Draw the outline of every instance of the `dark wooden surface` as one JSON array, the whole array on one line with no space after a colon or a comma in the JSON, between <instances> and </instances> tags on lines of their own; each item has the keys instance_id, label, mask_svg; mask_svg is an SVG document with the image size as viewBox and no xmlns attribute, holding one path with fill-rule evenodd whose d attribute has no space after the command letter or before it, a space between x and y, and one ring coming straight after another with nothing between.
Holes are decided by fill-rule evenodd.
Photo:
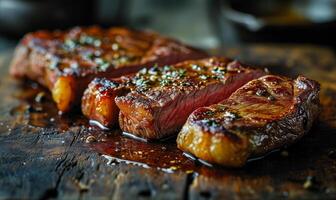
<instances>
[{"instance_id":1,"label":"dark wooden surface","mask_svg":"<svg viewBox=\"0 0 336 200\"><path fill-rule=\"evenodd\" d=\"M168 172L150 166L146 167L114 161L103 156L87 143L92 130L77 113L62 117L57 116L53 104L47 98L42 105L36 104L30 106L31 88L27 90L27 83L20 83L8 77L8 65L11 55L11 51L0 54L0 199L47 199L51 198L68 199L232 199L336 199L336 59L334 53L328 49L312 46L254 46L223 50L222 54L238 58L244 62L268 67L270 71L294 77L299 74L303 74L319 81L322 86L321 96L322 102L322 113L309 134L299 142L288 149L275 152L263 159L252 162L242 169L213 169L198 165L197 171L173 170Z\"/></svg>"}]
</instances>

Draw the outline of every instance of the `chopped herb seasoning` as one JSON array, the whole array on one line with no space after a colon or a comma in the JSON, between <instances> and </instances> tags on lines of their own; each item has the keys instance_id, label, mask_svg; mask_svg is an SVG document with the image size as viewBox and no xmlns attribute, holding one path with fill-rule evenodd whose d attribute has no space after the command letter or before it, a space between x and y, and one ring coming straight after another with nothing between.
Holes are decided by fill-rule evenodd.
<instances>
[{"instance_id":1,"label":"chopped herb seasoning","mask_svg":"<svg viewBox=\"0 0 336 200\"><path fill-rule=\"evenodd\" d=\"M135 76L137 81L133 81L132 84L134 84L138 87L142 87L142 89L146 88L148 89L150 85L154 87L159 86L163 87L169 85L174 87L178 87L179 90L183 90L185 86L186 87L194 85L193 81L190 81L189 78L192 80L197 77L203 80L199 83L195 83L196 85L205 83L207 79L211 78L214 79L219 79L222 75L217 75L210 74L210 75L197 72L198 73L191 73L191 77L189 77L188 70L184 68L167 65L162 67L157 67L159 66L155 65L150 68L144 68L139 71ZM193 65L189 65L195 69L201 68L201 66Z\"/></svg>"},{"instance_id":2,"label":"chopped herb seasoning","mask_svg":"<svg viewBox=\"0 0 336 200\"><path fill-rule=\"evenodd\" d=\"M64 49L65 49L69 51L73 51L78 45L91 45L97 47L101 46L102 43L100 39L97 38L92 36L82 35L81 35L79 39L65 39L64 44L63 43Z\"/></svg>"},{"instance_id":3,"label":"chopped herb seasoning","mask_svg":"<svg viewBox=\"0 0 336 200\"><path fill-rule=\"evenodd\" d=\"M170 78L170 76L166 74L162 74L161 78L164 80Z\"/></svg>"},{"instance_id":4,"label":"chopped herb seasoning","mask_svg":"<svg viewBox=\"0 0 336 200\"><path fill-rule=\"evenodd\" d=\"M218 127L220 124L214 119L204 119L200 121L210 127Z\"/></svg>"},{"instance_id":5,"label":"chopped herb seasoning","mask_svg":"<svg viewBox=\"0 0 336 200\"><path fill-rule=\"evenodd\" d=\"M106 71L109 66L110 66L108 62L106 62L102 64L99 66L99 71Z\"/></svg>"},{"instance_id":6,"label":"chopped herb seasoning","mask_svg":"<svg viewBox=\"0 0 336 200\"><path fill-rule=\"evenodd\" d=\"M122 64L127 63L130 59L130 57L126 56L121 56L119 59L119 63Z\"/></svg>"},{"instance_id":7,"label":"chopped herb seasoning","mask_svg":"<svg viewBox=\"0 0 336 200\"><path fill-rule=\"evenodd\" d=\"M158 80L158 77L155 75L153 75L149 77L150 80L154 82L154 81Z\"/></svg>"},{"instance_id":8,"label":"chopped herb seasoning","mask_svg":"<svg viewBox=\"0 0 336 200\"><path fill-rule=\"evenodd\" d=\"M101 46L101 42L102 43L100 39L97 38L92 36L82 35L81 35L79 39L79 43L83 45L92 45L96 47L97 47Z\"/></svg>"},{"instance_id":9,"label":"chopped herb seasoning","mask_svg":"<svg viewBox=\"0 0 336 200\"><path fill-rule=\"evenodd\" d=\"M236 119L241 118L238 114L230 111L225 111L224 114L224 118L225 116L226 120L230 120L231 121Z\"/></svg>"},{"instance_id":10,"label":"chopped herb seasoning","mask_svg":"<svg viewBox=\"0 0 336 200\"><path fill-rule=\"evenodd\" d=\"M171 73L167 73L173 78L179 77L179 73L176 71L172 71Z\"/></svg>"},{"instance_id":11,"label":"chopped herb seasoning","mask_svg":"<svg viewBox=\"0 0 336 200\"><path fill-rule=\"evenodd\" d=\"M213 116L214 114L214 112L210 110L208 110L203 113L207 116Z\"/></svg>"},{"instance_id":12,"label":"chopped herb seasoning","mask_svg":"<svg viewBox=\"0 0 336 200\"><path fill-rule=\"evenodd\" d=\"M117 43L113 43L112 46L112 50L116 51L119 50L119 45Z\"/></svg>"},{"instance_id":13,"label":"chopped herb seasoning","mask_svg":"<svg viewBox=\"0 0 336 200\"><path fill-rule=\"evenodd\" d=\"M136 79L134 84L138 87L147 87L149 85L150 81L143 78L140 78Z\"/></svg>"},{"instance_id":14,"label":"chopped herb seasoning","mask_svg":"<svg viewBox=\"0 0 336 200\"><path fill-rule=\"evenodd\" d=\"M103 63L103 59L101 58L95 58L94 61L95 63L99 64Z\"/></svg>"},{"instance_id":15,"label":"chopped herb seasoning","mask_svg":"<svg viewBox=\"0 0 336 200\"><path fill-rule=\"evenodd\" d=\"M166 64L163 68L163 71L169 71L171 68L171 66L167 65Z\"/></svg>"},{"instance_id":16,"label":"chopped herb seasoning","mask_svg":"<svg viewBox=\"0 0 336 200\"><path fill-rule=\"evenodd\" d=\"M70 67L74 69L78 69L78 67L79 67L77 62L74 62L70 64Z\"/></svg>"},{"instance_id":17,"label":"chopped herb seasoning","mask_svg":"<svg viewBox=\"0 0 336 200\"><path fill-rule=\"evenodd\" d=\"M164 77L171 78L181 78L185 76L186 72L186 70L184 69L177 69L179 70L170 71L165 73L164 75L167 75Z\"/></svg>"},{"instance_id":18,"label":"chopped herb seasoning","mask_svg":"<svg viewBox=\"0 0 336 200\"><path fill-rule=\"evenodd\" d=\"M191 64L192 69L197 71L201 71L202 68L198 65L194 64Z\"/></svg>"},{"instance_id":19,"label":"chopped herb seasoning","mask_svg":"<svg viewBox=\"0 0 336 200\"><path fill-rule=\"evenodd\" d=\"M119 85L119 83L106 79L96 79L94 80L99 80L100 82L98 83L101 83L105 88L118 87ZM101 88L100 86L99 88Z\"/></svg>"},{"instance_id":20,"label":"chopped herb seasoning","mask_svg":"<svg viewBox=\"0 0 336 200\"><path fill-rule=\"evenodd\" d=\"M206 80L210 77L209 76L202 74L198 77L201 79Z\"/></svg>"},{"instance_id":21,"label":"chopped herb seasoning","mask_svg":"<svg viewBox=\"0 0 336 200\"><path fill-rule=\"evenodd\" d=\"M93 60L95 57L96 56L92 53L88 53L82 57L84 57L84 59L89 60Z\"/></svg>"},{"instance_id":22,"label":"chopped herb seasoning","mask_svg":"<svg viewBox=\"0 0 336 200\"><path fill-rule=\"evenodd\" d=\"M94 61L98 66L97 67L98 71L106 71L107 69L110 65L110 63L105 60L101 58L95 58Z\"/></svg>"},{"instance_id":23,"label":"chopped herb seasoning","mask_svg":"<svg viewBox=\"0 0 336 200\"><path fill-rule=\"evenodd\" d=\"M158 75L159 71L158 67L156 64L155 66L149 69L148 72L149 74L154 75Z\"/></svg>"},{"instance_id":24,"label":"chopped herb seasoning","mask_svg":"<svg viewBox=\"0 0 336 200\"><path fill-rule=\"evenodd\" d=\"M55 58L52 58L50 61L49 65L49 69L56 69L59 65L59 60Z\"/></svg>"},{"instance_id":25,"label":"chopped herb seasoning","mask_svg":"<svg viewBox=\"0 0 336 200\"><path fill-rule=\"evenodd\" d=\"M138 73L139 74L143 74L143 75L147 74L147 68L145 68L141 69Z\"/></svg>"},{"instance_id":26,"label":"chopped herb seasoning","mask_svg":"<svg viewBox=\"0 0 336 200\"><path fill-rule=\"evenodd\" d=\"M186 70L184 69L179 69L178 74L179 77L185 77L186 74Z\"/></svg>"},{"instance_id":27,"label":"chopped herb seasoning","mask_svg":"<svg viewBox=\"0 0 336 200\"><path fill-rule=\"evenodd\" d=\"M228 70L224 67L215 67L211 70L212 72L213 73L218 74L222 74L222 75L226 73L227 71Z\"/></svg>"},{"instance_id":28,"label":"chopped herb seasoning","mask_svg":"<svg viewBox=\"0 0 336 200\"><path fill-rule=\"evenodd\" d=\"M147 90L148 90L149 84L150 86L150 81L141 77L142 78L135 79L134 85L135 84L137 88L135 89L141 92L143 92Z\"/></svg>"},{"instance_id":29,"label":"chopped herb seasoning","mask_svg":"<svg viewBox=\"0 0 336 200\"><path fill-rule=\"evenodd\" d=\"M71 51L77 46L78 42L76 40L70 39L66 39L64 42L64 47L66 50L70 50Z\"/></svg>"},{"instance_id":30,"label":"chopped herb seasoning","mask_svg":"<svg viewBox=\"0 0 336 200\"><path fill-rule=\"evenodd\" d=\"M212 75L210 78L218 80L221 79L225 78L224 77L223 75Z\"/></svg>"},{"instance_id":31,"label":"chopped herb seasoning","mask_svg":"<svg viewBox=\"0 0 336 200\"><path fill-rule=\"evenodd\" d=\"M170 84L171 82L172 84L172 81L168 79L162 79L160 83L161 86L165 86Z\"/></svg>"}]
</instances>

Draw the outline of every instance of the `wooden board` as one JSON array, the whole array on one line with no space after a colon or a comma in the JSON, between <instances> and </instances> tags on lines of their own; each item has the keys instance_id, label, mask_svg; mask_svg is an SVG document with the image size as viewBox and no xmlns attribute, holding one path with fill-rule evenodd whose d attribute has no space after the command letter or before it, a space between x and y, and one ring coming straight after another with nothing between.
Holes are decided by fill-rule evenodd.
<instances>
[{"instance_id":1,"label":"wooden board","mask_svg":"<svg viewBox=\"0 0 336 200\"><path fill-rule=\"evenodd\" d=\"M321 84L322 113L309 134L296 144L288 149L273 153L263 159L252 162L242 169L212 169L198 164L197 171L188 171L176 169L168 171L151 166L120 162L101 155L96 149L91 147L89 138L94 130L88 126L84 119L76 113L61 117L56 115L56 111L47 94L43 103L30 103L35 94L34 87L27 83L20 83L8 77L8 65L12 51L0 55L0 133L0 199L47 199L51 198L66 199L138 199L235 199L336 199L336 58L333 52L328 49L314 46L286 46L254 45L235 49L225 49L220 53L249 63L268 67L270 71L294 77L299 74L304 74L311 78L318 80Z\"/></svg>"}]
</instances>

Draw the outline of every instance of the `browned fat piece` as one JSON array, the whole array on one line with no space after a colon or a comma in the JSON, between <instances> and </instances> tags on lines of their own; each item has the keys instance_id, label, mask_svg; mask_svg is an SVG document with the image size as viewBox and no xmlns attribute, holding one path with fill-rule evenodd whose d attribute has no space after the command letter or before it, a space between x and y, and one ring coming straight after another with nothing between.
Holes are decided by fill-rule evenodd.
<instances>
[{"instance_id":1,"label":"browned fat piece","mask_svg":"<svg viewBox=\"0 0 336 200\"><path fill-rule=\"evenodd\" d=\"M193 112L189 117L178 136L177 140L178 148L207 162L227 166L236 167L243 166L249 158L262 155L280 147L291 144L301 138L311 128L313 121L317 118L319 111L319 83L300 75L296 80L291 80L287 78L272 75L268 75L251 81L231 95L228 99L209 107L202 107Z\"/></svg>"},{"instance_id":2,"label":"browned fat piece","mask_svg":"<svg viewBox=\"0 0 336 200\"><path fill-rule=\"evenodd\" d=\"M156 64L160 66L174 63L188 59L194 59L206 57L205 53L182 44L174 40L160 36L157 33L137 31L121 28L102 29L98 27L92 27L84 28L78 27L67 31L56 31L52 32L44 31L40 31L28 34L22 39L16 50L11 64L10 71L11 75L21 78L25 77L38 82L51 90L53 98L56 103L59 110L63 112L67 112L75 105L79 104L83 92L91 80L96 77L118 77L122 75L133 73L144 67L148 67Z\"/></svg>"},{"instance_id":3,"label":"browned fat piece","mask_svg":"<svg viewBox=\"0 0 336 200\"><path fill-rule=\"evenodd\" d=\"M264 71L243 66L239 62L224 58L213 57L207 59L186 61L175 65L169 65L162 67L153 67L149 69L144 69L131 77L125 77L121 79L95 79L89 86L84 95L82 103L82 112L89 118L98 121L106 126L116 125L119 112L119 125L123 131L147 139L159 139L174 135L179 131L191 112L200 107L217 103L227 98L237 89L252 79L257 78L265 74Z\"/></svg>"}]
</instances>

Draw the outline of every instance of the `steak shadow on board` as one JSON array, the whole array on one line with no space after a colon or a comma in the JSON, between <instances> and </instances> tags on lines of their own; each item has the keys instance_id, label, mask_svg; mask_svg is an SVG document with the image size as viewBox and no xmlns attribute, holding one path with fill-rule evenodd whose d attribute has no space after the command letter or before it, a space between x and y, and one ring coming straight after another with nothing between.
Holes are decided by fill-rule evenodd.
<instances>
[{"instance_id":1,"label":"steak shadow on board","mask_svg":"<svg viewBox=\"0 0 336 200\"><path fill-rule=\"evenodd\" d=\"M295 81L284 77L269 75L251 81L236 91L227 99L217 104L195 110L189 117L178 136L177 141L178 148L200 159L209 163L233 167L239 167L244 165L249 158L258 157L286 145L290 145L302 137L311 128L313 121L317 118L319 111L319 85L317 82L300 75Z\"/></svg>"},{"instance_id":2,"label":"steak shadow on board","mask_svg":"<svg viewBox=\"0 0 336 200\"><path fill-rule=\"evenodd\" d=\"M174 65L169 65L162 67L153 67L148 69L144 69L131 76L114 79L96 79L91 82L82 99L82 113L90 119L97 121L105 126L112 126L117 125L118 121L120 127L123 131L145 139L152 140L160 139L176 135L185 122L191 112L200 107L217 103L227 98L240 87L251 80L267 74L263 70L251 68L242 65L238 62L225 58L213 57L205 59L185 61Z\"/></svg>"},{"instance_id":3,"label":"steak shadow on board","mask_svg":"<svg viewBox=\"0 0 336 200\"><path fill-rule=\"evenodd\" d=\"M172 39L166 38L152 32L130 30L125 28L114 28L104 29L97 27L77 27L66 31L39 31L27 34L21 41L17 47L10 68L10 74L15 77L20 78L28 78L37 82L46 87L51 91L53 99L61 112L68 112L74 106L79 105L83 93L90 81L96 77L118 77L135 72L144 67L148 67L156 64L160 66L170 64L189 59L205 58L207 54L201 51L182 44Z\"/></svg>"}]
</instances>

